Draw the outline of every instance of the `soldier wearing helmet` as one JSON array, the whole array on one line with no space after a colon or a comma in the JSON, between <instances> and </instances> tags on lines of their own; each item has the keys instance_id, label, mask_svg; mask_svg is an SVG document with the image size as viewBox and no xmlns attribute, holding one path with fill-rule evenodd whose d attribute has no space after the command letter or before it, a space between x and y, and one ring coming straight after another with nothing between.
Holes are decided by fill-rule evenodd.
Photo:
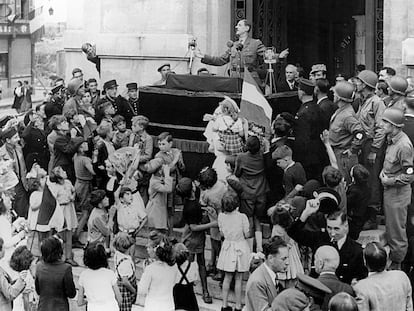
<instances>
[{"instance_id":1,"label":"soldier wearing helmet","mask_svg":"<svg viewBox=\"0 0 414 311\"><path fill-rule=\"evenodd\" d=\"M390 260L392 261L390 269L400 269L407 252L408 244L406 229L408 207L411 201L411 184L414 180L413 159L414 152L412 143L409 138L402 130L404 126L404 114L401 109L393 108L389 108L384 111L382 127L387 138L387 147L382 171L380 173L380 177L384 190L384 211L386 227L386 236L387 242L390 248Z\"/></svg>"},{"instance_id":2,"label":"soldier wearing helmet","mask_svg":"<svg viewBox=\"0 0 414 311\"><path fill-rule=\"evenodd\" d=\"M388 104L388 108L394 107L395 108L400 109L404 112L404 100L408 86L408 84L407 80L400 76L394 76L387 80L388 88L388 92L391 99L390 103Z\"/></svg>"},{"instance_id":3,"label":"soldier wearing helmet","mask_svg":"<svg viewBox=\"0 0 414 311\"><path fill-rule=\"evenodd\" d=\"M359 163L363 164L370 172L369 184L371 187L371 196L369 204L369 212L370 220L367 224L366 228L372 229L376 229L376 215L381 206L381 186L378 176L382 166L384 151L382 147L385 140L385 136L381 126L383 113L386 107L382 99L375 94L375 89L378 82L378 77L376 73L370 70L362 70L357 77L357 88L362 99L362 101L357 113L357 117L361 125L365 132L366 138L362 146L362 151L359 157Z\"/></svg>"},{"instance_id":4,"label":"soldier wearing helmet","mask_svg":"<svg viewBox=\"0 0 414 311\"><path fill-rule=\"evenodd\" d=\"M345 81L341 81L336 84L334 88L334 101L338 106L338 108L332 116L330 121L329 134L329 140L335 154L338 163L338 167L348 184L351 182L350 174L350 170L354 165L358 164L358 153L361 149L363 141L364 141L365 133L356 115L352 106L353 98L355 89L353 84Z\"/></svg>"}]
</instances>

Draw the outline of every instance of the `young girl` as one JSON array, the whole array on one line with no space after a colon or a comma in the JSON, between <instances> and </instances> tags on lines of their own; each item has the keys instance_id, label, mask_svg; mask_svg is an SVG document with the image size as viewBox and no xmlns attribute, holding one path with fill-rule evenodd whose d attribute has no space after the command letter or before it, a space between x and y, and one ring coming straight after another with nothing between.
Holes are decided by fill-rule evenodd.
<instances>
[{"instance_id":1,"label":"young girl","mask_svg":"<svg viewBox=\"0 0 414 311\"><path fill-rule=\"evenodd\" d=\"M34 164L30 172L26 176L28 180L29 187L29 191L33 191L30 196L29 203L28 220L27 218L29 233L27 243L28 248L34 256L39 257L41 256L40 248L40 244L39 231L37 231L37 223L39 211L43 196L43 191L46 183L47 175L46 171L41 168L38 164Z\"/></svg>"},{"instance_id":2,"label":"young girl","mask_svg":"<svg viewBox=\"0 0 414 311\"><path fill-rule=\"evenodd\" d=\"M72 259L72 232L77 228L78 224L77 218L74 205L75 197L75 190L70 180L68 180L66 172L59 166L57 166L52 171L46 183L55 199L58 206L56 208L49 222L49 226L57 231L64 241L64 258L66 262L73 266L78 266L78 263Z\"/></svg>"},{"instance_id":3,"label":"young girl","mask_svg":"<svg viewBox=\"0 0 414 311\"><path fill-rule=\"evenodd\" d=\"M271 221L273 225L272 233L271 237L277 236L283 239L286 243L288 247L289 264L286 272L281 273L277 273L278 280L283 280L285 283L283 288L293 287L296 281L297 274L304 273L303 265L301 263L299 247L295 241L289 237L286 231L293 222L294 216L290 213L292 213L292 206L284 201L282 200L268 210L271 215Z\"/></svg>"},{"instance_id":4,"label":"young girl","mask_svg":"<svg viewBox=\"0 0 414 311\"><path fill-rule=\"evenodd\" d=\"M113 245L115 249L114 261L115 265L115 271L117 275L117 282L122 298L122 302L120 305L120 311L131 311L132 305L135 301L137 296L137 287L135 269L136 271L135 265L130 255L127 254L128 251L135 242L127 233L121 232L115 237Z\"/></svg>"},{"instance_id":5,"label":"young girl","mask_svg":"<svg viewBox=\"0 0 414 311\"><path fill-rule=\"evenodd\" d=\"M167 233L172 226L167 207L168 201L167 195L172 192L173 186L173 180L170 174L170 166L163 164L162 160L158 158L150 161L145 165L148 172L153 172L150 180L148 192L149 196L149 200L146 207L146 212L148 216L148 224L149 228L156 229L165 233Z\"/></svg>"},{"instance_id":6,"label":"young girl","mask_svg":"<svg viewBox=\"0 0 414 311\"><path fill-rule=\"evenodd\" d=\"M249 271L250 249L246 238L249 238L249 221L246 215L238 212L239 202L238 197L231 193L227 193L223 196L222 203L222 212L218 217L218 224L220 231L224 237L224 239L218 260L217 268L225 272L225 277L223 283L222 291L223 305L222 310L232 310L228 305L228 297L232 278L235 277L235 289L236 303L235 310L241 310L242 306L242 281L243 273Z\"/></svg>"},{"instance_id":7,"label":"young girl","mask_svg":"<svg viewBox=\"0 0 414 311\"><path fill-rule=\"evenodd\" d=\"M35 274L35 265L36 261L33 255L26 246L19 246L13 253L10 262L10 266L15 272L20 273L24 271L28 272L24 280L26 284L24 291L13 302L13 311L33 311L37 310L37 306L39 298L35 290L35 284L34 280Z\"/></svg>"},{"instance_id":8,"label":"young girl","mask_svg":"<svg viewBox=\"0 0 414 311\"><path fill-rule=\"evenodd\" d=\"M126 128L126 124L125 119L123 116L119 115L115 115L113 118L113 123L116 130L115 130L112 141L115 148L115 149L119 149L119 148L128 146L131 133L131 130Z\"/></svg>"},{"instance_id":9,"label":"young girl","mask_svg":"<svg viewBox=\"0 0 414 311\"><path fill-rule=\"evenodd\" d=\"M194 283L199 280L198 269L197 264L193 261L189 261L190 254L188 250L185 245L181 243L177 243L174 247L174 255L177 267L179 271L176 282L177 282L174 287L173 292L175 307L176 311L177 310L199 311L197 300L194 291Z\"/></svg>"},{"instance_id":10,"label":"young girl","mask_svg":"<svg viewBox=\"0 0 414 311\"><path fill-rule=\"evenodd\" d=\"M19 277L16 282L12 283L12 280L8 273L0 266L0 310L5 311L12 311L12 301L24 290L25 286L25 280L27 276L27 269L19 273ZM3 248L4 242L2 238L0 238L0 259L4 257L5 253Z\"/></svg>"},{"instance_id":11,"label":"young girl","mask_svg":"<svg viewBox=\"0 0 414 311\"><path fill-rule=\"evenodd\" d=\"M99 244L96 244L86 249L84 255L84 262L88 269L82 272L79 277L78 307L87 304L87 311L118 311L122 301L121 294L117 285L117 279L115 273L108 269L107 257L103 246Z\"/></svg>"},{"instance_id":12,"label":"young girl","mask_svg":"<svg viewBox=\"0 0 414 311\"><path fill-rule=\"evenodd\" d=\"M155 249L155 261L146 267L144 271L138 286L138 294L146 294L144 309L144 311L151 311L156 310L171 311L175 310L173 294L173 289L177 279L178 271L174 264L173 251L170 243L162 241Z\"/></svg>"}]
</instances>

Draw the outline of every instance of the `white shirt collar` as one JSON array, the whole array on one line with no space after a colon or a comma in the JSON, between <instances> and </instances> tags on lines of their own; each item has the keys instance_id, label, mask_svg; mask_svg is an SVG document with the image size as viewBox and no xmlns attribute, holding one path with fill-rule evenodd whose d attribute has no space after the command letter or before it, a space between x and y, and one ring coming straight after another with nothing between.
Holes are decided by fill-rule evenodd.
<instances>
[{"instance_id":1,"label":"white shirt collar","mask_svg":"<svg viewBox=\"0 0 414 311\"><path fill-rule=\"evenodd\" d=\"M344 244L347 236L345 235L344 237L337 241L338 249L340 250Z\"/></svg>"},{"instance_id":2,"label":"white shirt collar","mask_svg":"<svg viewBox=\"0 0 414 311\"><path fill-rule=\"evenodd\" d=\"M276 286L276 273L271 269L270 269L266 263L265 261L264 265L266 269L269 274L272 281L275 286Z\"/></svg>"},{"instance_id":3,"label":"white shirt collar","mask_svg":"<svg viewBox=\"0 0 414 311\"><path fill-rule=\"evenodd\" d=\"M292 163L287 166L284 170L284 172L285 172L295 164L294 160Z\"/></svg>"},{"instance_id":4,"label":"white shirt collar","mask_svg":"<svg viewBox=\"0 0 414 311\"><path fill-rule=\"evenodd\" d=\"M329 97L325 96L321 98L317 101L318 106L319 105L321 101Z\"/></svg>"}]
</instances>

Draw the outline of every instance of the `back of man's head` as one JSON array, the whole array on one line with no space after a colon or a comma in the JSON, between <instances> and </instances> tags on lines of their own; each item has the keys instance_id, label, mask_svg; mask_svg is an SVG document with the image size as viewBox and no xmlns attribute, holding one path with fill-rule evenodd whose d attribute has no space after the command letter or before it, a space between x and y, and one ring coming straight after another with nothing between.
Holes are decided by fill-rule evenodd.
<instances>
[{"instance_id":1,"label":"back of man's head","mask_svg":"<svg viewBox=\"0 0 414 311\"><path fill-rule=\"evenodd\" d=\"M338 251L333 247L331 246L326 245L318 248L315 253L315 263L316 269L318 273L325 272L335 272L339 265L340 259Z\"/></svg>"},{"instance_id":2,"label":"back of man's head","mask_svg":"<svg viewBox=\"0 0 414 311\"><path fill-rule=\"evenodd\" d=\"M382 245L380 243L376 242L371 242L366 245L366 246L364 250L364 257L366 265L370 272L380 272L384 271L386 266L387 260L387 255L386 251Z\"/></svg>"},{"instance_id":3,"label":"back of man's head","mask_svg":"<svg viewBox=\"0 0 414 311\"><path fill-rule=\"evenodd\" d=\"M328 305L328 310L331 311L358 311L358 307L355 298L354 298L350 295L349 294L344 292L340 292L331 298Z\"/></svg>"},{"instance_id":4,"label":"back of man's head","mask_svg":"<svg viewBox=\"0 0 414 311\"><path fill-rule=\"evenodd\" d=\"M327 94L329 90L330 86L329 81L325 78L321 78L316 80L316 85L317 89L320 93Z\"/></svg>"}]
</instances>

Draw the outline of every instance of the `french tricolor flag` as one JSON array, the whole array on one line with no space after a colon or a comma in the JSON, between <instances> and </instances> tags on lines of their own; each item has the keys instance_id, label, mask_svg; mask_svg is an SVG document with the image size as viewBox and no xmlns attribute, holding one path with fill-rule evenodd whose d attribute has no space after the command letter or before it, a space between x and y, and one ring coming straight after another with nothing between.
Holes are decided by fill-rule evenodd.
<instances>
[{"instance_id":1,"label":"french tricolor flag","mask_svg":"<svg viewBox=\"0 0 414 311\"><path fill-rule=\"evenodd\" d=\"M240 116L246 118L250 124L252 123L265 128L266 136L270 135L271 131L270 132L272 113L272 109L270 105L264 96L262 92L253 78L250 72L246 68L244 72L244 78L242 86L242 94L240 106Z\"/></svg>"}]
</instances>

